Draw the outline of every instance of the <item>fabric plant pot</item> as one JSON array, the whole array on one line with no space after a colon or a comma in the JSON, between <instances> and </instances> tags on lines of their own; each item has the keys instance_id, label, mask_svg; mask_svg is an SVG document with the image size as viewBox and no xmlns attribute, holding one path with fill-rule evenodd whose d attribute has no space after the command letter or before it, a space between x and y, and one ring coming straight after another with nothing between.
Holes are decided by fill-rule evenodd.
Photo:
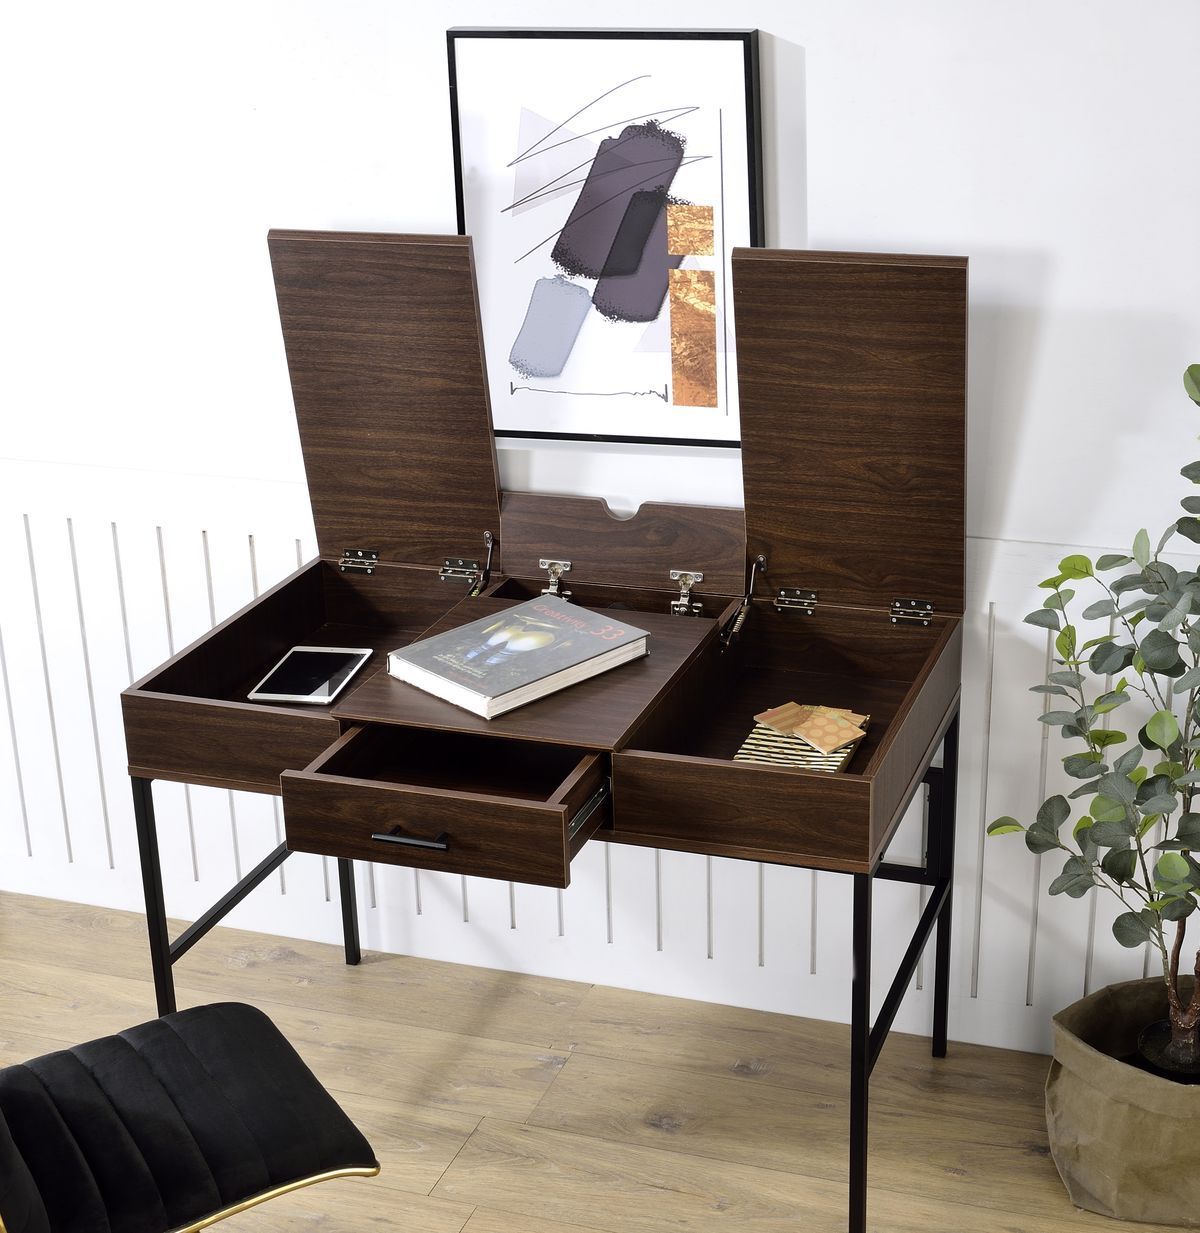
<instances>
[{"instance_id":1,"label":"fabric plant pot","mask_svg":"<svg viewBox=\"0 0 1200 1233\"><path fill-rule=\"evenodd\" d=\"M1139 1033L1151 1022L1167 1017L1166 989L1161 977L1106 986L1054 1015L1054 1055L1046 1085L1047 1126L1052 1156L1074 1205L1114 1218L1200 1228L1200 1086L1185 1085L1154 1075L1122 1060L1136 1054ZM1191 997L1191 978L1180 981L1183 999Z\"/></svg>"}]
</instances>

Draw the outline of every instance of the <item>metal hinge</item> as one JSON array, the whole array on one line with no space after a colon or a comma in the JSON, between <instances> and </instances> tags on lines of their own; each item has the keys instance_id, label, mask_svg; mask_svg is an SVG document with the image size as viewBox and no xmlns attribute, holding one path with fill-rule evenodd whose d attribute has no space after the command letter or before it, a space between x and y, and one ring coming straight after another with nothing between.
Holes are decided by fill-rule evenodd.
<instances>
[{"instance_id":1,"label":"metal hinge","mask_svg":"<svg viewBox=\"0 0 1200 1233\"><path fill-rule=\"evenodd\" d=\"M890 620L893 625L908 624L917 624L927 627L932 624L932 616L934 612L934 605L928 601L908 598L898 598L892 600Z\"/></svg>"},{"instance_id":2,"label":"metal hinge","mask_svg":"<svg viewBox=\"0 0 1200 1233\"><path fill-rule=\"evenodd\" d=\"M704 575L702 571L672 569L669 574L670 580L678 584L680 593L679 598L670 602L670 612L675 615L687 615L698 616L702 614L703 606L701 602L691 600L691 588L704 580Z\"/></svg>"},{"instance_id":3,"label":"metal hinge","mask_svg":"<svg viewBox=\"0 0 1200 1233\"><path fill-rule=\"evenodd\" d=\"M549 585L542 590L542 595L551 595L566 599L570 598L572 592L561 589L561 577L571 571L571 562L567 561L548 559L539 559L539 568L548 571Z\"/></svg>"},{"instance_id":4,"label":"metal hinge","mask_svg":"<svg viewBox=\"0 0 1200 1233\"><path fill-rule=\"evenodd\" d=\"M487 553L486 558L481 568L479 560L460 558L446 558L439 573L439 581L462 580L469 583L469 596L478 596L488 582L495 540L493 533L488 531L483 534Z\"/></svg>"},{"instance_id":5,"label":"metal hinge","mask_svg":"<svg viewBox=\"0 0 1200 1233\"><path fill-rule=\"evenodd\" d=\"M759 553L752 562L746 594L732 617L720 633L720 639L723 649L729 648L736 640L748 616L752 603L756 581L760 572L765 574L767 567L767 558Z\"/></svg>"},{"instance_id":6,"label":"metal hinge","mask_svg":"<svg viewBox=\"0 0 1200 1233\"><path fill-rule=\"evenodd\" d=\"M374 574L379 558L379 553L374 550L350 549L344 550L339 562L339 570L344 573L357 573Z\"/></svg>"},{"instance_id":7,"label":"metal hinge","mask_svg":"<svg viewBox=\"0 0 1200 1233\"><path fill-rule=\"evenodd\" d=\"M779 589L778 593L773 601L773 606L778 610L795 610L810 616L816 609L818 601L818 595L816 591L797 588L784 587Z\"/></svg>"}]
</instances>

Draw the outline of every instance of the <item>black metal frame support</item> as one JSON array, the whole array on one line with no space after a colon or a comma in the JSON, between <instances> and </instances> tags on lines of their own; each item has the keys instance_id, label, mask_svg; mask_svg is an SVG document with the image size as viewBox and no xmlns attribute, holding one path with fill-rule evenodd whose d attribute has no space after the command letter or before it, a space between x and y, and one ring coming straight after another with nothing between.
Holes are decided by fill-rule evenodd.
<instances>
[{"instance_id":1,"label":"black metal frame support","mask_svg":"<svg viewBox=\"0 0 1200 1233\"><path fill-rule=\"evenodd\" d=\"M932 1051L934 1058L947 1056L951 926L958 749L958 715L956 710L944 734L942 767L928 767L923 780L928 787L925 864L917 866L880 862L873 872L853 874L853 897L849 1164L848 1233L867 1233L869 1091L871 1075L929 938L936 931ZM875 878L930 886L932 891L875 1021L871 1021L872 893Z\"/></svg>"},{"instance_id":2,"label":"black metal frame support","mask_svg":"<svg viewBox=\"0 0 1200 1233\"><path fill-rule=\"evenodd\" d=\"M177 1009L172 965L189 950L286 860L291 853L282 843L174 940L170 941L165 904L151 779L133 776L131 782L138 839L149 943L158 1014L165 1015ZM339 884L346 963L356 965L361 959L352 860L338 858Z\"/></svg>"}]
</instances>

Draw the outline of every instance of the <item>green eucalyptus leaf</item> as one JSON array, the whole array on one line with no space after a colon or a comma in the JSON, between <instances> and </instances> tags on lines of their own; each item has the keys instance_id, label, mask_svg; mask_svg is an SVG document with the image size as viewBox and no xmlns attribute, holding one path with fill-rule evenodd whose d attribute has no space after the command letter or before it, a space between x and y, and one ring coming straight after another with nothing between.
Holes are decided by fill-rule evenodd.
<instances>
[{"instance_id":1,"label":"green eucalyptus leaf","mask_svg":"<svg viewBox=\"0 0 1200 1233\"><path fill-rule=\"evenodd\" d=\"M1180 469L1180 474L1194 483L1200 483L1200 462L1193 462L1186 465Z\"/></svg>"},{"instance_id":2,"label":"green eucalyptus leaf","mask_svg":"<svg viewBox=\"0 0 1200 1233\"><path fill-rule=\"evenodd\" d=\"M1134 835L1134 828L1126 822L1108 821L1093 821L1089 831L1091 841L1099 847L1104 848L1118 848L1127 847Z\"/></svg>"},{"instance_id":3,"label":"green eucalyptus leaf","mask_svg":"<svg viewBox=\"0 0 1200 1233\"><path fill-rule=\"evenodd\" d=\"M1200 666L1196 666L1187 670L1179 677L1174 680L1172 688L1176 694L1185 692L1200 685Z\"/></svg>"},{"instance_id":4,"label":"green eucalyptus leaf","mask_svg":"<svg viewBox=\"0 0 1200 1233\"><path fill-rule=\"evenodd\" d=\"M1105 714L1130 701L1129 695L1124 691L1111 691L1100 696L1094 705L1094 709L1097 714Z\"/></svg>"},{"instance_id":5,"label":"green eucalyptus leaf","mask_svg":"<svg viewBox=\"0 0 1200 1233\"><path fill-rule=\"evenodd\" d=\"M1076 712L1060 710L1046 712L1038 716L1039 722L1049 725L1069 725L1075 723L1077 716Z\"/></svg>"},{"instance_id":6,"label":"green eucalyptus leaf","mask_svg":"<svg viewBox=\"0 0 1200 1233\"><path fill-rule=\"evenodd\" d=\"M1142 639L1140 646L1140 654L1147 667L1153 672L1166 672L1173 669L1182 662L1179 653L1179 645L1176 639L1168 633L1158 630L1153 630Z\"/></svg>"},{"instance_id":7,"label":"green eucalyptus leaf","mask_svg":"<svg viewBox=\"0 0 1200 1233\"><path fill-rule=\"evenodd\" d=\"M1103 794L1098 794L1093 800L1089 809L1090 815L1095 819L1097 824L1104 822L1118 822L1126 824L1128 816L1128 811L1125 805Z\"/></svg>"},{"instance_id":8,"label":"green eucalyptus leaf","mask_svg":"<svg viewBox=\"0 0 1200 1233\"><path fill-rule=\"evenodd\" d=\"M1123 849L1114 848L1106 853L1101 863L1101 867L1104 873L1118 883L1129 883L1134 877L1137 870L1137 852L1133 849L1127 847Z\"/></svg>"},{"instance_id":9,"label":"green eucalyptus leaf","mask_svg":"<svg viewBox=\"0 0 1200 1233\"><path fill-rule=\"evenodd\" d=\"M1061 685L1079 687L1084 684L1084 678L1082 674L1073 670L1061 670L1050 673L1046 678L1048 682Z\"/></svg>"},{"instance_id":10,"label":"green eucalyptus leaf","mask_svg":"<svg viewBox=\"0 0 1200 1233\"><path fill-rule=\"evenodd\" d=\"M1076 651L1076 632L1073 625L1067 624L1059 633L1055 641L1055 647L1059 656L1065 661L1073 659Z\"/></svg>"},{"instance_id":11,"label":"green eucalyptus leaf","mask_svg":"<svg viewBox=\"0 0 1200 1233\"><path fill-rule=\"evenodd\" d=\"M1064 575L1060 574L1046 579L1037 584L1039 589L1048 589L1053 590L1058 588L1066 579Z\"/></svg>"},{"instance_id":12,"label":"green eucalyptus leaf","mask_svg":"<svg viewBox=\"0 0 1200 1233\"><path fill-rule=\"evenodd\" d=\"M1200 542L1200 518L1193 516L1188 516L1178 520L1174 528L1186 538L1194 542Z\"/></svg>"},{"instance_id":13,"label":"green eucalyptus leaf","mask_svg":"<svg viewBox=\"0 0 1200 1233\"><path fill-rule=\"evenodd\" d=\"M1063 611L1065 604L1069 603L1075 596L1075 592L1070 589L1063 589L1050 596L1044 601L1043 608Z\"/></svg>"},{"instance_id":14,"label":"green eucalyptus leaf","mask_svg":"<svg viewBox=\"0 0 1200 1233\"><path fill-rule=\"evenodd\" d=\"M1138 531L1133 543L1132 554L1135 561L1144 569L1151 559L1148 531L1143 528Z\"/></svg>"},{"instance_id":15,"label":"green eucalyptus leaf","mask_svg":"<svg viewBox=\"0 0 1200 1233\"><path fill-rule=\"evenodd\" d=\"M1035 824L1025 831L1025 841L1029 850L1036 854L1042 854L1059 848L1061 845L1056 836L1045 829L1039 827Z\"/></svg>"},{"instance_id":16,"label":"green eucalyptus leaf","mask_svg":"<svg viewBox=\"0 0 1200 1233\"><path fill-rule=\"evenodd\" d=\"M1036 685L1029 688L1029 692L1051 695L1071 697L1069 691L1063 687L1056 685Z\"/></svg>"},{"instance_id":17,"label":"green eucalyptus leaf","mask_svg":"<svg viewBox=\"0 0 1200 1233\"><path fill-rule=\"evenodd\" d=\"M1180 734L1178 724L1173 714L1166 710L1158 710L1150 718L1145 727L1147 737L1159 748L1166 750L1179 738Z\"/></svg>"},{"instance_id":18,"label":"green eucalyptus leaf","mask_svg":"<svg viewBox=\"0 0 1200 1233\"><path fill-rule=\"evenodd\" d=\"M1173 776L1173 782L1177 785L1181 785L1188 786L1200 783L1200 770L1191 770L1182 772Z\"/></svg>"},{"instance_id":19,"label":"green eucalyptus leaf","mask_svg":"<svg viewBox=\"0 0 1200 1233\"><path fill-rule=\"evenodd\" d=\"M1179 852L1165 852L1158 860L1154 869L1155 882L1160 885L1173 885L1185 882L1191 872L1187 859Z\"/></svg>"},{"instance_id":20,"label":"green eucalyptus leaf","mask_svg":"<svg viewBox=\"0 0 1200 1233\"><path fill-rule=\"evenodd\" d=\"M1026 829L1015 818L1004 816L990 823L986 829L986 834L990 836L1021 832Z\"/></svg>"},{"instance_id":21,"label":"green eucalyptus leaf","mask_svg":"<svg viewBox=\"0 0 1200 1233\"><path fill-rule=\"evenodd\" d=\"M1048 828L1056 834L1070 815L1070 807L1065 798L1059 794L1045 800L1037 812L1037 821L1038 825Z\"/></svg>"},{"instance_id":22,"label":"green eucalyptus leaf","mask_svg":"<svg viewBox=\"0 0 1200 1233\"><path fill-rule=\"evenodd\" d=\"M1089 732L1089 736L1093 744L1099 748L1104 749L1113 745L1124 743L1128 738L1125 733L1117 730L1094 729Z\"/></svg>"},{"instance_id":23,"label":"green eucalyptus leaf","mask_svg":"<svg viewBox=\"0 0 1200 1233\"><path fill-rule=\"evenodd\" d=\"M1138 573L1123 575L1110 584L1110 590L1115 594L1122 594L1128 591L1146 589L1146 578L1144 573L1139 571Z\"/></svg>"},{"instance_id":24,"label":"green eucalyptus leaf","mask_svg":"<svg viewBox=\"0 0 1200 1233\"><path fill-rule=\"evenodd\" d=\"M1179 807L1179 799L1175 794L1163 792L1148 798L1138 806L1149 813L1160 814L1169 814Z\"/></svg>"},{"instance_id":25,"label":"green eucalyptus leaf","mask_svg":"<svg viewBox=\"0 0 1200 1233\"><path fill-rule=\"evenodd\" d=\"M1200 813L1189 812L1181 815L1176 824L1176 838L1186 843L1193 844L1200 849Z\"/></svg>"},{"instance_id":26,"label":"green eucalyptus leaf","mask_svg":"<svg viewBox=\"0 0 1200 1233\"><path fill-rule=\"evenodd\" d=\"M1061 629L1061 623L1058 613L1048 608L1041 608L1028 614L1023 618L1024 622L1039 627L1055 630Z\"/></svg>"},{"instance_id":27,"label":"green eucalyptus leaf","mask_svg":"<svg viewBox=\"0 0 1200 1233\"><path fill-rule=\"evenodd\" d=\"M1108 571L1131 563L1132 558L1128 556L1120 554L1104 554L1099 557L1096 562L1096 569L1103 571Z\"/></svg>"},{"instance_id":28,"label":"green eucalyptus leaf","mask_svg":"<svg viewBox=\"0 0 1200 1233\"><path fill-rule=\"evenodd\" d=\"M1068 800L1073 800L1089 794L1094 791L1094 785L1088 782L1076 788L1067 794Z\"/></svg>"},{"instance_id":29,"label":"green eucalyptus leaf","mask_svg":"<svg viewBox=\"0 0 1200 1233\"><path fill-rule=\"evenodd\" d=\"M1184 375L1184 383L1185 391L1192 400L1200 405L1200 364L1193 364L1186 369Z\"/></svg>"},{"instance_id":30,"label":"green eucalyptus leaf","mask_svg":"<svg viewBox=\"0 0 1200 1233\"><path fill-rule=\"evenodd\" d=\"M1112 925L1113 935L1122 946L1129 948L1135 948L1150 940L1152 933L1151 927L1141 913L1125 912L1115 918Z\"/></svg>"},{"instance_id":31,"label":"green eucalyptus leaf","mask_svg":"<svg viewBox=\"0 0 1200 1233\"><path fill-rule=\"evenodd\" d=\"M1101 676L1111 675L1124 670L1132 664L1134 656L1134 647L1112 643L1105 643L1094 649L1089 657L1089 667L1094 674Z\"/></svg>"},{"instance_id":32,"label":"green eucalyptus leaf","mask_svg":"<svg viewBox=\"0 0 1200 1233\"><path fill-rule=\"evenodd\" d=\"M1161 915L1164 920L1177 921L1184 919L1195 910L1195 902L1188 896L1181 896L1170 900L1162 908Z\"/></svg>"},{"instance_id":33,"label":"green eucalyptus leaf","mask_svg":"<svg viewBox=\"0 0 1200 1233\"><path fill-rule=\"evenodd\" d=\"M1089 863L1081 857L1072 855L1066 861L1062 871L1049 885L1049 894L1053 895L1065 893L1072 898L1080 898L1093 888L1095 880Z\"/></svg>"},{"instance_id":34,"label":"green eucalyptus leaf","mask_svg":"<svg viewBox=\"0 0 1200 1233\"><path fill-rule=\"evenodd\" d=\"M1161 553L1163 549L1179 528L1177 523L1169 526L1163 533L1156 547L1156 554Z\"/></svg>"},{"instance_id":35,"label":"green eucalyptus leaf","mask_svg":"<svg viewBox=\"0 0 1200 1233\"><path fill-rule=\"evenodd\" d=\"M1190 613L1192 608L1192 598L1190 593L1185 592L1174 606L1164 615L1159 619L1158 626L1159 632L1168 632L1179 627Z\"/></svg>"},{"instance_id":36,"label":"green eucalyptus leaf","mask_svg":"<svg viewBox=\"0 0 1200 1233\"><path fill-rule=\"evenodd\" d=\"M1147 834L1157 823L1160 819L1160 815L1155 814L1144 816L1137 828L1137 836L1139 839L1144 838Z\"/></svg>"},{"instance_id":37,"label":"green eucalyptus leaf","mask_svg":"<svg viewBox=\"0 0 1200 1233\"><path fill-rule=\"evenodd\" d=\"M1073 554L1064 558L1059 564L1060 572L1065 579L1080 579L1093 576L1093 567L1089 558L1081 554Z\"/></svg>"},{"instance_id":38,"label":"green eucalyptus leaf","mask_svg":"<svg viewBox=\"0 0 1200 1233\"><path fill-rule=\"evenodd\" d=\"M1181 507L1189 514L1200 514L1200 497L1189 496L1182 499L1180 502Z\"/></svg>"},{"instance_id":39,"label":"green eucalyptus leaf","mask_svg":"<svg viewBox=\"0 0 1200 1233\"><path fill-rule=\"evenodd\" d=\"M1104 765L1100 752L1089 751L1084 753L1068 755L1063 760L1064 771L1069 776L1076 779L1090 779L1102 773Z\"/></svg>"},{"instance_id":40,"label":"green eucalyptus leaf","mask_svg":"<svg viewBox=\"0 0 1200 1233\"><path fill-rule=\"evenodd\" d=\"M1128 773L1128 777L1136 784L1139 785L1144 781L1148 774L1147 767L1139 766Z\"/></svg>"},{"instance_id":41,"label":"green eucalyptus leaf","mask_svg":"<svg viewBox=\"0 0 1200 1233\"><path fill-rule=\"evenodd\" d=\"M1111 599L1106 598L1089 604L1083 611L1082 615L1084 619L1091 620L1114 615L1115 607Z\"/></svg>"},{"instance_id":42,"label":"green eucalyptus leaf","mask_svg":"<svg viewBox=\"0 0 1200 1233\"><path fill-rule=\"evenodd\" d=\"M1126 775L1115 772L1111 772L1098 780L1097 785L1098 792L1109 799L1124 804L1130 804L1134 803L1138 788Z\"/></svg>"},{"instance_id":43,"label":"green eucalyptus leaf","mask_svg":"<svg viewBox=\"0 0 1200 1233\"><path fill-rule=\"evenodd\" d=\"M1143 755L1141 747L1134 747L1119 757L1114 764L1114 771L1127 776L1138 766Z\"/></svg>"}]
</instances>

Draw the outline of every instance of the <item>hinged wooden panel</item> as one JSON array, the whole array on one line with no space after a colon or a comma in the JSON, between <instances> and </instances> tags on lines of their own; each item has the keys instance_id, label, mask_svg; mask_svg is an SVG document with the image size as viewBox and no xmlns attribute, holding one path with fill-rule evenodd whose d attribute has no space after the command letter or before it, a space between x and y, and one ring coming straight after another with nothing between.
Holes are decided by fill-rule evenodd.
<instances>
[{"instance_id":1,"label":"hinged wooden panel","mask_svg":"<svg viewBox=\"0 0 1200 1233\"><path fill-rule=\"evenodd\" d=\"M269 241L281 321L318 542L322 555L338 558L349 549L376 549L383 561L439 566L446 557L481 557L484 531L499 531L498 485L470 240L466 237L271 231Z\"/></svg>"},{"instance_id":2,"label":"hinged wooden panel","mask_svg":"<svg viewBox=\"0 0 1200 1233\"><path fill-rule=\"evenodd\" d=\"M505 550L505 572L514 577L546 579L538 567L540 558L570 559L573 567L564 584L584 583L678 591L669 575L671 569L703 571L705 580L696 587L700 594L732 596L743 593L745 585L745 527L742 509L647 502L630 518L616 517L602 499L506 491L502 499L502 534Z\"/></svg>"},{"instance_id":3,"label":"hinged wooden panel","mask_svg":"<svg viewBox=\"0 0 1200 1233\"><path fill-rule=\"evenodd\" d=\"M965 258L738 249L732 255L748 552L767 556L767 587L811 587L823 602L889 608L895 597L920 596L941 612L963 612L967 263Z\"/></svg>"}]
</instances>

